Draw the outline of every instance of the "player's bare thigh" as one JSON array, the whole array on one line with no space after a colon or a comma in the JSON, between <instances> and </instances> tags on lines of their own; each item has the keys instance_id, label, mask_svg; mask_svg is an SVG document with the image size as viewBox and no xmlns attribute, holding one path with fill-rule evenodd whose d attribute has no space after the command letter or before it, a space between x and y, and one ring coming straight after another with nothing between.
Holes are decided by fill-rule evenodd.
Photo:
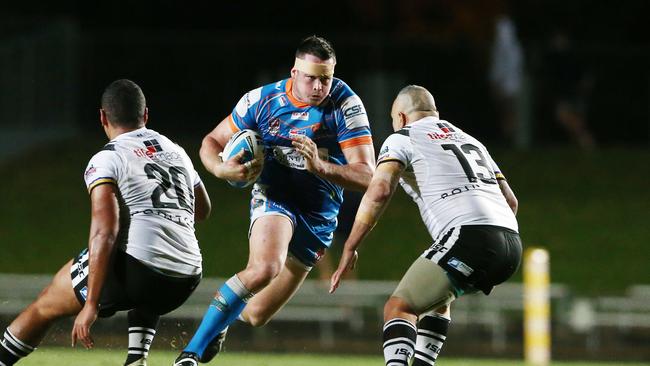
<instances>
[{"instance_id":1,"label":"player's bare thigh","mask_svg":"<svg viewBox=\"0 0 650 366\"><path fill-rule=\"evenodd\" d=\"M81 310L82 306L79 302L74 293L70 272L72 263L72 259L60 268L49 285L40 293L35 303L44 309L44 311L54 314L67 315L72 315L76 314Z\"/></svg>"},{"instance_id":2,"label":"player's bare thigh","mask_svg":"<svg viewBox=\"0 0 650 366\"><path fill-rule=\"evenodd\" d=\"M238 273L238 277L249 290L255 292L259 291L267 285L279 274L283 267L287 254L289 245L293 232L293 227L292 223L288 217L281 215L266 215L256 219L251 228L251 232L249 240L249 257L247 266L242 272Z\"/></svg>"},{"instance_id":3,"label":"player's bare thigh","mask_svg":"<svg viewBox=\"0 0 650 366\"><path fill-rule=\"evenodd\" d=\"M254 326L261 326L267 323L292 297L308 275L309 269L297 259L290 256L286 261L285 266L277 277L265 288L253 297L245 308L242 314L242 318L248 323Z\"/></svg>"},{"instance_id":4,"label":"player's bare thigh","mask_svg":"<svg viewBox=\"0 0 650 366\"><path fill-rule=\"evenodd\" d=\"M407 271L398 285L391 298L398 298L403 300L414 313L416 316L432 310L440 309L438 313L447 311L446 306L455 300L455 296L452 284L447 277L445 271L439 266L426 258L418 257Z\"/></svg>"},{"instance_id":5,"label":"player's bare thigh","mask_svg":"<svg viewBox=\"0 0 650 366\"><path fill-rule=\"evenodd\" d=\"M35 344L39 343L44 331L49 325L49 323L59 318L76 314L81 310L82 306L77 299L74 293L71 280L70 271L72 260L69 260L57 273L50 284L44 289L41 292L35 301L30 305L12 322L9 328L15 336L22 340L31 344Z\"/></svg>"}]
</instances>

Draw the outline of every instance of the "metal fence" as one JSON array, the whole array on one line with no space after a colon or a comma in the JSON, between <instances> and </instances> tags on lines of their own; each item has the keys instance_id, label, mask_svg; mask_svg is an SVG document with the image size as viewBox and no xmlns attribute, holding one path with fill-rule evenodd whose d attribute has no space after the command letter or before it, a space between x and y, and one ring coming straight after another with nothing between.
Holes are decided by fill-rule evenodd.
<instances>
[{"instance_id":1,"label":"metal fence","mask_svg":"<svg viewBox=\"0 0 650 366\"><path fill-rule=\"evenodd\" d=\"M374 353L378 348L381 331L383 305L398 283L393 281L348 281L332 295L327 293L327 284L319 280L307 280L288 305L266 326L259 329L237 324L230 329L229 349L244 350ZM554 357L587 359L650 360L650 285L632 285L623 296L614 297L577 298L565 285L553 284L551 290L553 349ZM502 357L519 357L522 353L523 286L519 283L507 283L497 287L489 296L477 294L462 297L452 304L452 325L445 349L445 354ZM158 334L160 347L178 347L187 341L198 324L215 291L225 279L207 277L183 306L163 317ZM51 275L31 275L1 274L0 279L0 317L5 327L14 316L34 299L51 278ZM120 335L126 327L124 313L109 320L99 320L97 330L118 347L126 341ZM66 344L68 330L55 330L46 342ZM61 322L61 328L67 329L69 322Z\"/></svg>"}]
</instances>

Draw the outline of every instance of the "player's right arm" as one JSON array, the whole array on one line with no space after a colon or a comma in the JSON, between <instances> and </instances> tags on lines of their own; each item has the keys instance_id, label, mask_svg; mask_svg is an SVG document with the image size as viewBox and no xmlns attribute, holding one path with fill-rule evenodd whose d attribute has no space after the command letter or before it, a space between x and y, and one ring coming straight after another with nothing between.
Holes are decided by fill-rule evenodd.
<instances>
[{"instance_id":1,"label":"player's right arm","mask_svg":"<svg viewBox=\"0 0 650 366\"><path fill-rule=\"evenodd\" d=\"M375 225L382 214L388 205L396 189L400 177L404 170L405 166L402 162L398 161L387 160L378 166L373 175L367 190L364 195L359 206L352 229L344 245L338 267L336 271L331 278L330 294L338 288L342 276L349 270L353 269L358 258L357 249Z\"/></svg>"},{"instance_id":2,"label":"player's right arm","mask_svg":"<svg viewBox=\"0 0 650 366\"><path fill-rule=\"evenodd\" d=\"M395 133L389 136L383 144L378 158L378 162L369 185L362 199L356 214L353 226L344 246L337 270L331 277L330 293L334 292L339 285L343 274L354 267L358 258L357 249L375 225L381 215L385 210L395 191L400 178L406 167L410 165L412 157L412 146L408 137L399 133Z\"/></svg>"},{"instance_id":3,"label":"player's right arm","mask_svg":"<svg viewBox=\"0 0 650 366\"><path fill-rule=\"evenodd\" d=\"M91 223L89 243L89 258L88 291L86 301L81 311L77 316L74 323L72 333L72 346L79 340L87 348L92 348L93 340L90 334L90 328L96 319L99 309L99 300L102 290L116 246L116 241L119 230L119 207L117 195L117 187L113 184L100 184L91 189Z\"/></svg>"},{"instance_id":4,"label":"player's right arm","mask_svg":"<svg viewBox=\"0 0 650 366\"><path fill-rule=\"evenodd\" d=\"M237 155L227 161L223 161L219 155L223 150L228 141L235 132L230 115L222 121L209 133L203 139L199 154L204 167L212 174L218 178L233 181L246 181L249 177L256 176L261 168L261 162L254 160L254 163L249 168L240 162L244 154L243 150Z\"/></svg>"}]
</instances>

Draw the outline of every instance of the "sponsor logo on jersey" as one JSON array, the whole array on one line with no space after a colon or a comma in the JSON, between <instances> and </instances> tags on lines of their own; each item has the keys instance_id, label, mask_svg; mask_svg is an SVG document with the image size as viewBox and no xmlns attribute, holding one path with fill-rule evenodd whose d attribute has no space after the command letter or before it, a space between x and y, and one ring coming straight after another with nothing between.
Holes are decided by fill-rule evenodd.
<instances>
[{"instance_id":1,"label":"sponsor logo on jersey","mask_svg":"<svg viewBox=\"0 0 650 366\"><path fill-rule=\"evenodd\" d=\"M344 110L344 115L346 119L349 119L356 116L360 115L365 114L365 111L362 105L356 105Z\"/></svg>"},{"instance_id":2,"label":"sponsor logo on jersey","mask_svg":"<svg viewBox=\"0 0 650 366\"><path fill-rule=\"evenodd\" d=\"M432 140L450 140L461 141L466 139L466 136L458 131L455 130L451 125L447 123L442 122L440 123L436 123L436 127L437 126L441 132L430 132L425 135Z\"/></svg>"},{"instance_id":3,"label":"sponsor logo on jersey","mask_svg":"<svg viewBox=\"0 0 650 366\"><path fill-rule=\"evenodd\" d=\"M446 192L441 194L441 199L445 199L451 196L452 196L478 188L482 187L481 186L477 184L470 184L462 187L458 187L451 190L452 191Z\"/></svg>"},{"instance_id":4,"label":"sponsor logo on jersey","mask_svg":"<svg viewBox=\"0 0 650 366\"><path fill-rule=\"evenodd\" d=\"M278 98L278 103L279 103L281 107L285 107L288 103L285 97L283 96L282 96Z\"/></svg>"},{"instance_id":5,"label":"sponsor logo on jersey","mask_svg":"<svg viewBox=\"0 0 650 366\"><path fill-rule=\"evenodd\" d=\"M158 141L154 139L148 140L143 141L145 148L134 149L133 151L137 157L145 157L152 158L155 153L163 151L163 150Z\"/></svg>"},{"instance_id":6,"label":"sponsor logo on jersey","mask_svg":"<svg viewBox=\"0 0 650 366\"><path fill-rule=\"evenodd\" d=\"M269 123L268 131L267 131L269 135L275 136L279 133L280 125L280 119L276 117L272 120Z\"/></svg>"},{"instance_id":7,"label":"sponsor logo on jersey","mask_svg":"<svg viewBox=\"0 0 650 366\"><path fill-rule=\"evenodd\" d=\"M279 163L285 166L292 168L301 170L305 170L306 166L304 156L297 151L292 147L274 146L271 151L273 158Z\"/></svg>"},{"instance_id":8,"label":"sponsor logo on jersey","mask_svg":"<svg viewBox=\"0 0 650 366\"><path fill-rule=\"evenodd\" d=\"M291 116L291 119L294 120L300 120L307 121L309 118L309 112L305 112L293 112Z\"/></svg>"},{"instance_id":9,"label":"sponsor logo on jersey","mask_svg":"<svg viewBox=\"0 0 650 366\"><path fill-rule=\"evenodd\" d=\"M146 146L146 150L152 154L158 152L163 151L163 150L159 143L156 139L151 139L153 140L147 140L143 141L144 145Z\"/></svg>"},{"instance_id":10,"label":"sponsor logo on jersey","mask_svg":"<svg viewBox=\"0 0 650 366\"><path fill-rule=\"evenodd\" d=\"M343 82L339 82L332 86L331 90L330 91L330 95L336 94L337 91L342 88L344 84Z\"/></svg>"},{"instance_id":11,"label":"sponsor logo on jersey","mask_svg":"<svg viewBox=\"0 0 650 366\"><path fill-rule=\"evenodd\" d=\"M429 132L431 133L427 133L427 135L430 139L435 140L446 139L450 136L447 134L442 134L435 132Z\"/></svg>"},{"instance_id":12,"label":"sponsor logo on jersey","mask_svg":"<svg viewBox=\"0 0 650 366\"><path fill-rule=\"evenodd\" d=\"M369 123L366 114L365 108L364 108L360 98L356 95L352 95L343 101L341 108L345 122L347 128L351 130L356 128L369 126Z\"/></svg>"},{"instance_id":13,"label":"sponsor logo on jersey","mask_svg":"<svg viewBox=\"0 0 650 366\"><path fill-rule=\"evenodd\" d=\"M84 177L87 178L92 174L93 174L98 170L92 165L90 165L87 169L84 174Z\"/></svg>"},{"instance_id":14,"label":"sponsor logo on jersey","mask_svg":"<svg viewBox=\"0 0 650 366\"><path fill-rule=\"evenodd\" d=\"M305 136L307 135L305 130L303 129L292 129L289 131L289 135L292 137L299 136Z\"/></svg>"},{"instance_id":15,"label":"sponsor logo on jersey","mask_svg":"<svg viewBox=\"0 0 650 366\"><path fill-rule=\"evenodd\" d=\"M445 140L462 141L466 139L466 136L462 134L455 132L451 131L453 132L446 133L430 132L426 134L427 137L432 140Z\"/></svg>"},{"instance_id":16,"label":"sponsor logo on jersey","mask_svg":"<svg viewBox=\"0 0 650 366\"><path fill-rule=\"evenodd\" d=\"M145 148L135 149L133 151L136 156L148 158L153 160L164 161L178 161L182 159L182 155L177 152L173 151L164 151L157 140L153 139L144 141Z\"/></svg>"},{"instance_id":17,"label":"sponsor logo on jersey","mask_svg":"<svg viewBox=\"0 0 650 366\"><path fill-rule=\"evenodd\" d=\"M175 223L182 226L189 227L193 227L194 223L193 216L189 216L180 214L174 214L168 211L157 209L145 209L131 212L130 215L132 217L136 215L154 215L166 219Z\"/></svg>"},{"instance_id":18,"label":"sponsor logo on jersey","mask_svg":"<svg viewBox=\"0 0 650 366\"><path fill-rule=\"evenodd\" d=\"M154 160L163 161L176 161L181 160L181 156L179 153L175 152L170 152L165 151L154 154L151 158Z\"/></svg>"},{"instance_id":19,"label":"sponsor logo on jersey","mask_svg":"<svg viewBox=\"0 0 650 366\"><path fill-rule=\"evenodd\" d=\"M247 93L240 99L235 108L237 115L243 118L246 114L248 110L252 105L256 103L261 99L261 95L262 87L259 87Z\"/></svg>"},{"instance_id":20,"label":"sponsor logo on jersey","mask_svg":"<svg viewBox=\"0 0 650 366\"><path fill-rule=\"evenodd\" d=\"M451 125L447 123L441 122L442 123L437 123L437 125L443 132L447 134L451 133L456 132L451 126Z\"/></svg>"},{"instance_id":21,"label":"sponsor logo on jersey","mask_svg":"<svg viewBox=\"0 0 650 366\"><path fill-rule=\"evenodd\" d=\"M384 145L379 153L377 160L378 163L385 159L390 158L390 154L389 147Z\"/></svg>"},{"instance_id":22,"label":"sponsor logo on jersey","mask_svg":"<svg viewBox=\"0 0 650 366\"><path fill-rule=\"evenodd\" d=\"M381 149L380 154L380 155L387 154L389 151L389 147L387 146L385 146Z\"/></svg>"}]
</instances>

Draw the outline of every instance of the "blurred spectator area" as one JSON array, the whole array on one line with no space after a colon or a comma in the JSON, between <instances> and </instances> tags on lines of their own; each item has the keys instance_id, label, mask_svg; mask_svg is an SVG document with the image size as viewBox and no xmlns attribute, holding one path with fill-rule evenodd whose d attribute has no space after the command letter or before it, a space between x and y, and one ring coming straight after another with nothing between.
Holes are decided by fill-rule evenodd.
<instances>
[{"instance_id":1,"label":"blurred spectator area","mask_svg":"<svg viewBox=\"0 0 650 366\"><path fill-rule=\"evenodd\" d=\"M77 127L77 115L79 111L79 32L74 22L59 20L42 21L0 18L2 22L0 33L0 159L17 153L27 147L48 140L73 135Z\"/></svg>"},{"instance_id":2,"label":"blurred spectator area","mask_svg":"<svg viewBox=\"0 0 650 366\"><path fill-rule=\"evenodd\" d=\"M2 144L4 150L24 139L26 130L31 141L37 141L42 136L61 136L81 128L95 132L100 93L108 83L118 78L131 78L142 86L148 99L150 116L161 131L201 136L230 112L237 101L246 91L289 75L295 46L303 36L317 32L332 40L338 55L336 75L346 81L363 98L379 142L390 132L389 111L392 98L402 86L413 82L427 87L435 96L442 116L490 143L502 141L496 106L491 98L488 79L490 52L495 20L505 9L510 12L524 52L527 104L519 118L530 121L531 145L560 145L568 141L566 133L553 119L547 62L547 50L551 27L545 28L535 11L558 12L559 5L546 8L536 1L526 2L529 7L515 3L507 9L502 1L460 3L444 1L407 1L398 5L383 0L366 12L367 1L359 0L342 7L348 16L359 20L338 27L302 24L291 30L283 26L269 33L261 25L230 27L217 24L224 16L215 4L212 23L197 13L195 23L190 22L193 15L183 11L174 19L171 4L164 3L162 17L139 22L133 14L115 20L117 10L70 7L60 15L47 17L22 11L20 16L8 12L0 16L0 137L12 144ZM588 123L600 145L647 145L650 140L650 70L650 44L635 32L644 30L633 13L627 14L633 19L626 24L613 16L609 21L622 27L609 33L602 30L597 11L591 8L591 21L580 19L576 25L567 28L574 41L574 56L588 69L593 82L586 112ZM146 11L145 5L134 5L134 14ZM232 13L238 5L223 5L225 12ZM636 8L628 4L623 8L633 12Z\"/></svg>"}]
</instances>

